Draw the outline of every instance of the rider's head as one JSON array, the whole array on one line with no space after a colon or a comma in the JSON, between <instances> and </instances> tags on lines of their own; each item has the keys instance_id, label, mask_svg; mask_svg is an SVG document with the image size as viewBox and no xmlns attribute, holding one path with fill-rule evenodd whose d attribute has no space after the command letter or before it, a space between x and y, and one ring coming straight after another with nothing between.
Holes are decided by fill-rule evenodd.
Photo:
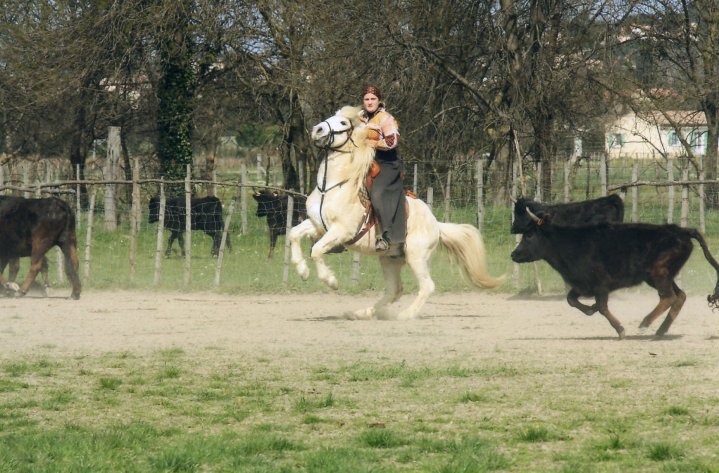
<instances>
[{"instance_id":1,"label":"rider's head","mask_svg":"<svg viewBox=\"0 0 719 473\"><path fill-rule=\"evenodd\" d=\"M375 113L383 105L381 101L382 97L381 92L379 88L374 86L365 86L362 90L363 109L366 113L371 114Z\"/></svg>"}]
</instances>

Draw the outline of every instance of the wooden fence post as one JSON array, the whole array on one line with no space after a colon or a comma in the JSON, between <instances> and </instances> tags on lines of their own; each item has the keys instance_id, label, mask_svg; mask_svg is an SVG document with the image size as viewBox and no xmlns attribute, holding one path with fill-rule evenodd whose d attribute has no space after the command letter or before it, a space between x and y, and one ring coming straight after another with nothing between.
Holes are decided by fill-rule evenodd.
<instances>
[{"instance_id":1,"label":"wooden fence post","mask_svg":"<svg viewBox=\"0 0 719 473\"><path fill-rule=\"evenodd\" d=\"M288 193L287 212L286 224L285 243L284 261L283 272L283 278L282 280L284 285L288 284L289 273L290 257L290 231L292 227L292 220L294 208L294 199L292 195Z\"/></svg>"},{"instance_id":2,"label":"wooden fence post","mask_svg":"<svg viewBox=\"0 0 719 473\"><path fill-rule=\"evenodd\" d=\"M601 196L608 196L608 161L606 153L600 153L600 168L601 190Z\"/></svg>"},{"instance_id":3,"label":"wooden fence post","mask_svg":"<svg viewBox=\"0 0 719 473\"><path fill-rule=\"evenodd\" d=\"M84 276L86 280L89 280L91 272L91 261L92 239L94 216L94 211L96 196L96 187L92 186L90 193L89 205L87 218L87 222L84 258Z\"/></svg>"},{"instance_id":4,"label":"wooden fence post","mask_svg":"<svg viewBox=\"0 0 719 473\"><path fill-rule=\"evenodd\" d=\"M240 165L240 190L239 188L240 201L241 234L245 234L248 232L247 207L248 207L247 202L246 192L247 182L247 169L245 161L243 160Z\"/></svg>"},{"instance_id":5,"label":"wooden fence post","mask_svg":"<svg viewBox=\"0 0 719 473\"><path fill-rule=\"evenodd\" d=\"M427 188L427 204L432 210L433 204L433 186L432 188L431 186Z\"/></svg>"},{"instance_id":6,"label":"wooden fence post","mask_svg":"<svg viewBox=\"0 0 719 473\"><path fill-rule=\"evenodd\" d=\"M164 184L161 177L160 188L160 195L158 223L154 272L154 284L158 285L161 278L161 264L162 256L163 236L165 215L166 199L164 189Z\"/></svg>"},{"instance_id":7,"label":"wooden fence post","mask_svg":"<svg viewBox=\"0 0 719 473\"><path fill-rule=\"evenodd\" d=\"M705 214L706 208L705 197L706 199L705 191L705 187L703 183L699 185L698 189L699 197L699 229L702 234L706 234L706 227ZM703 182L705 178L704 161L702 154L698 157L699 161L699 180Z\"/></svg>"},{"instance_id":8,"label":"wooden fence post","mask_svg":"<svg viewBox=\"0 0 719 473\"><path fill-rule=\"evenodd\" d=\"M301 194L305 194L306 185L305 180L305 160L303 159L299 159L297 163L299 178L299 191Z\"/></svg>"},{"instance_id":9,"label":"wooden fence post","mask_svg":"<svg viewBox=\"0 0 719 473\"><path fill-rule=\"evenodd\" d=\"M87 227L85 233L85 280L90 281L90 263L92 259L92 226L95 219L95 199L97 196L97 188L93 185L90 194L90 205L87 211Z\"/></svg>"},{"instance_id":10,"label":"wooden fence post","mask_svg":"<svg viewBox=\"0 0 719 473\"><path fill-rule=\"evenodd\" d=\"M674 186L669 186L668 193L667 223L673 223L674 208L675 192ZM668 182L674 182L674 160L670 156L667 160L667 164Z\"/></svg>"},{"instance_id":11,"label":"wooden fence post","mask_svg":"<svg viewBox=\"0 0 719 473\"><path fill-rule=\"evenodd\" d=\"M139 180L140 176L139 167L139 160L135 157L133 161L132 178L132 198L131 207L130 230L129 279L130 283L134 282L136 269L137 251L137 243L140 215L140 187Z\"/></svg>"},{"instance_id":12,"label":"wooden fence post","mask_svg":"<svg viewBox=\"0 0 719 473\"><path fill-rule=\"evenodd\" d=\"M192 175L191 164L186 165L185 190L185 241L185 250L184 273L183 283L185 287L189 286L191 275L191 251L192 237L191 226L192 217L191 198L192 194L191 181Z\"/></svg>"},{"instance_id":13,"label":"wooden fence post","mask_svg":"<svg viewBox=\"0 0 719 473\"><path fill-rule=\"evenodd\" d=\"M638 220L638 186L633 186L631 191L632 195L632 205L631 222L635 224ZM632 183L637 183L638 179L639 170L638 172L639 165L639 161L635 159L632 166Z\"/></svg>"},{"instance_id":14,"label":"wooden fence post","mask_svg":"<svg viewBox=\"0 0 719 473\"><path fill-rule=\"evenodd\" d=\"M359 279L361 271L360 256L362 255L358 252L352 251L352 267L351 276L352 286L357 286L359 283Z\"/></svg>"},{"instance_id":15,"label":"wooden fence post","mask_svg":"<svg viewBox=\"0 0 719 473\"><path fill-rule=\"evenodd\" d=\"M418 179L418 173L417 175L418 167L417 163L414 163L413 168L413 185L412 189L416 196L417 193Z\"/></svg>"},{"instance_id":16,"label":"wooden fence post","mask_svg":"<svg viewBox=\"0 0 719 473\"><path fill-rule=\"evenodd\" d=\"M517 165L519 158L512 161L512 171L511 194L512 201L517 199L518 185L519 176L521 172L521 163ZM520 268L518 263L513 263L513 280L515 288L519 289ZM519 244L521 236L519 235L515 235L515 248ZM511 218L513 223L514 216L514 212L511 212Z\"/></svg>"},{"instance_id":17,"label":"wooden fence post","mask_svg":"<svg viewBox=\"0 0 719 473\"><path fill-rule=\"evenodd\" d=\"M443 222L449 222L450 218L450 211L451 189L451 182L452 174L451 169L448 169L445 191L444 211Z\"/></svg>"},{"instance_id":18,"label":"wooden fence post","mask_svg":"<svg viewBox=\"0 0 719 473\"><path fill-rule=\"evenodd\" d=\"M228 213L225 220L224 225L221 241L216 264L215 279L215 287L219 288L221 280L221 271L223 262L223 258L228 235L230 224L234 209L235 200L231 199ZM236 244L240 243L236 241Z\"/></svg>"},{"instance_id":19,"label":"wooden fence post","mask_svg":"<svg viewBox=\"0 0 719 473\"><path fill-rule=\"evenodd\" d=\"M540 161L535 164L535 200L539 201L539 202L543 201L542 189L543 167L543 163Z\"/></svg>"},{"instance_id":20,"label":"wooden fence post","mask_svg":"<svg viewBox=\"0 0 719 473\"><path fill-rule=\"evenodd\" d=\"M688 223L689 205L689 187L687 184L683 184L681 194L682 202L681 206L680 223L680 227L687 227ZM688 159L681 161L682 173L682 181L688 181L689 175L689 166Z\"/></svg>"},{"instance_id":21,"label":"wooden fence post","mask_svg":"<svg viewBox=\"0 0 719 473\"><path fill-rule=\"evenodd\" d=\"M477 225L478 229L482 230L483 223L484 219L485 210L484 205L484 176L485 158L479 158L476 163L477 181L476 196L477 194Z\"/></svg>"},{"instance_id":22,"label":"wooden fence post","mask_svg":"<svg viewBox=\"0 0 719 473\"><path fill-rule=\"evenodd\" d=\"M570 160L566 160L564 163L564 203L568 203L570 199L570 187L569 182L570 176L571 164Z\"/></svg>"},{"instance_id":23,"label":"wooden fence post","mask_svg":"<svg viewBox=\"0 0 719 473\"><path fill-rule=\"evenodd\" d=\"M75 201L76 205L76 226L79 227L81 226L82 215L81 192L82 186L78 183L76 186L76 197ZM80 164L77 164L75 168L75 175L78 182L80 179L80 173L81 169Z\"/></svg>"},{"instance_id":24,"label":"wooden fence post","mask_svg":"<svg viewBox=\"0 0 719 473\"><path fill-rule=\"evenodd\" d=\"M120 127L114 127L112 126L108 128L107 151L107 156L105 164L104 174L105 180L113 180L117 179L117 169L121 152ZM116 204L117 184L106 184L104 203L104 211L105 231L113 232L117 230Z\"/></svg>"}]
</instances>

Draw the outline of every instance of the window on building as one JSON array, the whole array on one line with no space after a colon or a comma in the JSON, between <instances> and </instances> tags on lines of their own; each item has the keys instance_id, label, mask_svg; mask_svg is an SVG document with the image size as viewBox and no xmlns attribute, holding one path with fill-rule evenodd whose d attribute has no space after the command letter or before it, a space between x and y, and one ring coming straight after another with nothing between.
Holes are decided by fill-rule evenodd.
<instances>
[{"instance_id":1,"label":"window on building","mask_svg":"<svg viewBox=\"0 0 719 473\"><path fill-rule=\"evenodd\" d=\"M706 150L706 131L693 131L688 135L688 140L694 152L699 154L703 154Z\"/></svg>"},{"instance_id":2,"label":"window on building","mask_svg":"<svg viewBox=\"0 0 719 473\"><path fill-rule=\"evenodd\" d=\"M623 146L625 142L623 133L611 133L609 137L609 147L612 148L618 148Z\"/></svg>"},{"instance_id":3,"label":"window on building","mask_svg":"<svg viewBox=\"0 0 719 473\"><path fill-rule=\"evenodd\" d=\"M680 141L678 136L675 130L672 130L668 132L668 145L671 146L678 146L680 145Z\"/></svg>"}]
</instances>

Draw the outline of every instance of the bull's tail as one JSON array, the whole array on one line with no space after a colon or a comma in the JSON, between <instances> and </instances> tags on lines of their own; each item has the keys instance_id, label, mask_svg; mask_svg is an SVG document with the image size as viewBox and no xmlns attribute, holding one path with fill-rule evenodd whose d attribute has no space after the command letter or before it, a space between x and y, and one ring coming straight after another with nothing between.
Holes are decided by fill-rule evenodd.
<instances>
[{"instance_id":1,"label":"bull's tail","mask_svg":"<svg viewBox=\"0 0 719 473\"><path fill-rule=\"evenodd\" d=\"M498 277L491 276L487 268L485 247L479 230L471 225L467 224L439 223L440 237L440 244L447 249L456 259L463 272L473 285L483 288L493 288L501 284L505 280L504 276Z\"/></svg>"},{"instance_id":2,"label":"bull's tail","mask_svg":"<svg viewBox=\"0 0 719 473\"><path fill-rule=\"evenodd\" d=\"M715 309L719 309L719 264L710 252L705 240L699 231L695 229L690 229L689 233L692 238L698 241L703 251L706 260L710 263L717 273L717 281L713 293L707 296L707 300L710 306Z\"/></svg>"}]
</instances>

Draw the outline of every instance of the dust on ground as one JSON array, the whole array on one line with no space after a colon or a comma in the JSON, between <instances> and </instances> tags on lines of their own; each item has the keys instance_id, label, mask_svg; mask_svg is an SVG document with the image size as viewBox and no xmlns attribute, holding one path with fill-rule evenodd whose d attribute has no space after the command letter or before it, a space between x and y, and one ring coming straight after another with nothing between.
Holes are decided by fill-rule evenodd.
<instances>
[{"instance_id":1,"label":"dust on ground","mask_svg":"<svg viewBox=\"0 0 719 473\"><path fill-rule=\"evenodd\" d=\"M342 318L344 312L370 306L380 293L353 295L332 293L235 295L212 293L163 293L135 291L85 291L79 301L68 300L57 290L48 297L0 298L0 358L15 358L50 349L54 356L90 355L108 352L149 352L177 347L190 352L217 348L232 353L251 353L258 356L295 356L301 360L336 359L350 353L376 353L380 356L426 362L448 358L487 356L511 357L513 353L541 357L580 357L598 363L604 358L654 356L714 352L719 341L719 313L713 313L707 305L705 295L690 295L682 311L666 337L658 340L653 337L664 316L654 323L649 333L640 336L637 326L658 300L656 294L646 291L629 290L612 293L609 306L626 328L627 338L619 342L615 332L601 314L588 317L568 306L562 295L527 297L489 291L433 294L416 320L405 321L379 320L355 321ZM405 307L412 296L406 294L398 304Z\"/></svg>"}]
</instances>

